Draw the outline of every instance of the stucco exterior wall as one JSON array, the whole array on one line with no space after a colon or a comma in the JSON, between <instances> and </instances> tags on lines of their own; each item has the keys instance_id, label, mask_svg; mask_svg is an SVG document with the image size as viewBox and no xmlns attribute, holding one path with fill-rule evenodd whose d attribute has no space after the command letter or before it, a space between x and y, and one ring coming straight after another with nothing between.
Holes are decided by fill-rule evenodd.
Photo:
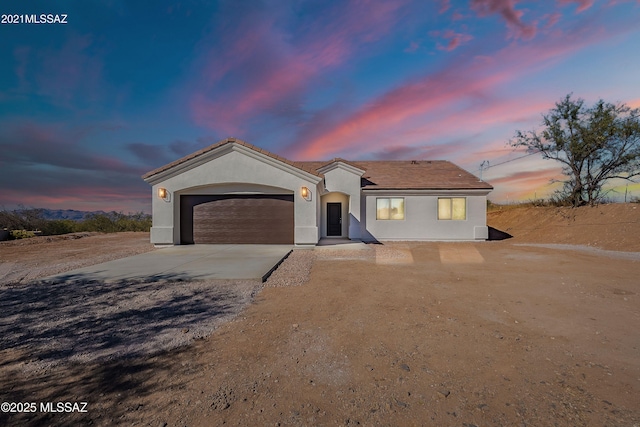
<instances>
[{"instance_id":1,"label":"stucco exterior wall","mask_svg":"<svg viewBox=\"0 0 640 427\"><path fill-rule=\"evenodd\" d=\"M410 194L377 192L373 194L363 194L362 199L363 211L362 215L365 220L363 227L363 240L467 240L486 239L488 235L486 224L486 194L476 195L471 195L458 192L442 192L435 194ZM376 201L377 197L404 197L405 220L376 220ZM438 220L438 197L466 197L467 218L463 220Z\"/></svg>"},{"instance_id":2,"label":"stucco exterior wall","mask_svg":"<svg viewBox=\"0 0 640 427\"><path fill-rule=\"evenodd\" d=\"M295 223L294 240L296 244L315 244L319 239L319 232L317 215L318 207L317 195L320 179L306 178L288 171L284 168L277 165L266 163L254 153L245 154L242 147L239 151L231 150L223 154L169 176L153 184L152 193L153 225L151 231L151 242L157 245L180 244L179 196L183 194L212 194L243 193L294 194L294 219ZM299 195L303 185L311 190L311 200L306 200ZM158 191L160 187L168 189L168 200L158 198Z\"/></svg>"}]
</instances>

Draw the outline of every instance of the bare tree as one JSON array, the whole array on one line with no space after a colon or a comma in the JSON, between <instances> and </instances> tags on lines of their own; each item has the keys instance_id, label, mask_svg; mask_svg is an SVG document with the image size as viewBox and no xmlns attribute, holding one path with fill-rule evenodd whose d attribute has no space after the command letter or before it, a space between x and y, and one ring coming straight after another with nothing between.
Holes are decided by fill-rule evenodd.
<instances>
[{"instance_id":1,"label":"bare tree","mask_svg":"<svg viewBox=\"0 0 640 427\"><path fill-rule=\"evenodd\" d=\"M616 105L599 100L593 107L586 107L582 99L573 100L570 93L543 117L543 131L517 131L514 139L509 142L512 147L526 147L529 152L540 152L544 159L552 159L562 163L563 173L567 176L561 195L570 201L573 206L588 204L593 205L603 198L607 192L602 190L604 185L610 179L617 178L634 181L634 177L640 176L640 109L632 109L624 104Z\"/></svg>"}]
</instances>

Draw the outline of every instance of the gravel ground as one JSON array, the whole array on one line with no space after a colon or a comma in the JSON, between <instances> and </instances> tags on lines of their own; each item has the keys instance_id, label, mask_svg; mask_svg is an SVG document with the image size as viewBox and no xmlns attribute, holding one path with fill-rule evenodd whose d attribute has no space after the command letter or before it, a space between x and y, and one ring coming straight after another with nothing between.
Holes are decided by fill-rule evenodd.
<instances>
[{"instance_id":1,"label":"gravel ground","mask_svg":"<svg viewBox=\"0 0 640 427\"><path fill-rule=\"evenodd\" d=\"M251 300L260 287L259 281L125 281L109 284L98 281L44 282L6 286L0 290L0 312L4 313L0 320L0 351L11 349L23 351L23 363L26 370L40 370L61 362L87 362L152 354L187 344L195 339L207 336L219 325L237 315Z\"/></svg>"},{"instance_id":2,"label":"gravel ground","mask_svg":"<svg viewBox=\"0 0 640 427\"><path fill-rule=\"evenodd\" d=\"M290 255L286 258L270 276L264 285L266 287L301 286L309 280L310 271L313 263L316 258L316 254L314 250L301 249L292 251Z\"/></svg>"}]
</instances>

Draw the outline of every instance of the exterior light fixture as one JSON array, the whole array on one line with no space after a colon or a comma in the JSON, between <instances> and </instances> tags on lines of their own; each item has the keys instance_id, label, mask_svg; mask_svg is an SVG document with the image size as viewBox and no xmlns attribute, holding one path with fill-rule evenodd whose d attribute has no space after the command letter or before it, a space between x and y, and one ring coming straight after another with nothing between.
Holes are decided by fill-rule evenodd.
<instances>
[{"instance_id":1,"label":"exterior light fixture","mask_svg":"<svg viewBox=\"0 0 640 427\"><path fill-rule=\"evenodd\" d=\"M302 198L303 198L308 201L311 199L311 194L310 190L306 187L301 187L301 191L300 193Z\"/></svg>"},{"instance_id":2,"label":"exterior light fixture","mask_svg":"<svg viewBox=\"0 0 640 427\"><path fill-rule=\"evenodd\" d=\"M161 199L166 200L168 195L168 192L166 188L162 188L162 187L158 189L158 197Z\"/></svg>"}]
</instances>

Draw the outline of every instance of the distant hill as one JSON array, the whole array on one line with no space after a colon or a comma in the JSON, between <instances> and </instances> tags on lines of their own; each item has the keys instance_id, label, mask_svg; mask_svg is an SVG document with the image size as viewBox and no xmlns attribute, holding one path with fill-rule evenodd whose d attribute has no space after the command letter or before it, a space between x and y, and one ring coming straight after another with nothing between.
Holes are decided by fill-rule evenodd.
<instances>
[{"instance_id":1,"label":"distant hill","mask_svg":"<svg viewBox=\"0 0 640 427\"><path fill-rule=\"evenodd\" d=\"M68 209L66 210L39 209L42 213L42 218L48 220L58 220L67 219L75 221L82 221L87 215L92 214L105 214L105 211L81 211Z\"/></svg>"}]
</instances>

